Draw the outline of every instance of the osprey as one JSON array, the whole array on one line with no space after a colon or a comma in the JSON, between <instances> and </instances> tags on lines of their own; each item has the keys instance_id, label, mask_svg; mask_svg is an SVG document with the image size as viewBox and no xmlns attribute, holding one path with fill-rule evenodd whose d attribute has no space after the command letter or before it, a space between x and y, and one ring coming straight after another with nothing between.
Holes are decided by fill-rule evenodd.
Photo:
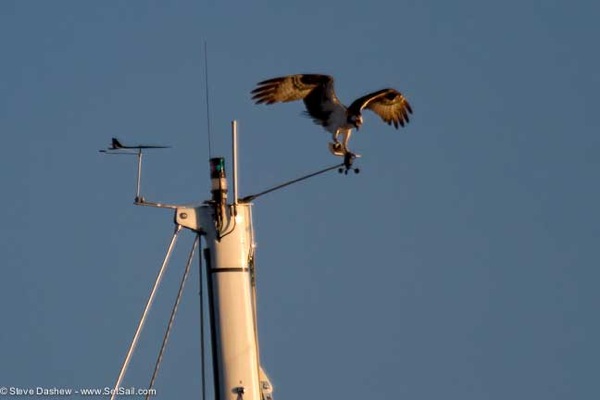
<instances>
[{"instance_id":1,"label":"osprey","mask_svg":"<svg viewBox=\"0 0 600 400\"><path fill-rule=\"evenodd\" d=\"M412 114L412 108L404 96L393 88L382 89L358 98L347 107L340 102L335 93L333 76L314 74L298 74L269 79L258 83L256 88L251 92L253 100L258 104L272 104L278 102L288 102L302 99L306 107L306 114L317 124L323 126L325 130L331 133L334 143L330 147L335 154L340 155L349 153L347 146L353 128L359 129L363 122L361 111L366 108L376 113L389 125L393 125L397 129L409 122L409 114ZM342 135L343 139L341 145L338 140L338 135Z\"/></svg>"}]
</instances>

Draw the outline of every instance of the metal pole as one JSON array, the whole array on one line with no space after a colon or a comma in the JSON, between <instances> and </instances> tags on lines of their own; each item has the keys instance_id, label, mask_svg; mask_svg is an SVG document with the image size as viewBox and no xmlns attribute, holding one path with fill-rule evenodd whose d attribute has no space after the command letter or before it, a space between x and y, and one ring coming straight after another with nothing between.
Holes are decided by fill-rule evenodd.
<instances>
[{"instance_id":1,"label":"metal pole","mask_svg":"<svg viewBox=\"0 0 600 400\"><path fill-rule=\"evenodd\" d=\"M202 259L205 255L199 250L199 286L200 308L200 337L201 359L201 386L202 384L201 400L205 400L206 396L205 371L205 344L204 335L205 331L204 324L204 308L205 310L204 303L203 278L204 273ZM198 235L198 240L201 240L200 235Z\"/></svg>"},{"instance_id":2,"label":"metal pole","mask_svg":"<svg viewBox=\"0 0 600 400\"><path fill-rule=\"evenodd\" d=\"M329 171L338 168L342 167L346 164L343 163L336 165L321 170L304 176L287 182L274 187L256 194L244 197L240 199L242 203L248 203L252 201L258 197L280 189L293 184L307 179Z\"/></svg>"},{"instance_id":3,"label":"metal pole","mask_svg":"<svg viewBox=\"0 0 600 400\"><path fill-rule=\"evenodd\" d=\"M182 225L177 225L163 262L148 300L130 346L111 396L111 400L114 400L116 396L125 374L138 341L149 311L152 305L155 296L167 266L179 233L182 228Z\"/></svg>"},{"instance_id":4,"label":"metal pole","mask_svg":"<svg viewBox=\"0 0 600 400\"><path fill-rule=\"evenodd\" d=\"M141 182L142 162L142 149L140 148L137 155L138 163L137 179L136 186L136 195L135 200L136 202L140 201L141 197L140 196L141 186Z\"/></svg>"},{"instance_id":5,"label":"metal pole","mask_svg":"<svg viewBox=\"0 0 600 400\"><path fill-rule=\"evenodd\" d=\"M221 391L219 388L220 376L220 372L218 364L217 332L217 323L215 318L214 294L211 282L211 276L212 264L210 247L204 249L203 254L205 261L207 296L208 300L209 316L210 341L212 360L212 371L214 395L216 400L222 400L221 395Z\"/></svg>"},{"instance_id":6,"label":"metal pole","mask_svg":"<svg viewBox=\"0 0 600 400\"><path fill-rule=\"evenodd\" d=\"M251 204L237 204L237 215L233 216L233 211L228 208L223 219L228 226L236 225L225 235L221 235L211 224L207 224L206 245L209 250L207 266L208 277L207 281L212 312L211 323L213 330L212 342L213 346L214 370L217 376L216 396L217 400L229 400L236 399L231 393L237 394L238 400L260 400L261 396L257 342L255 326L255 314L253 305L249 259L253 246L253 236L251 230Z\"/></svg>"},{"instance_id":7,"label":"metal pole","mask_svg":"<svg viewBox=\"0 0 600 400\"><path fill-rule=\"evenodd\" d=\"M238 169L238 152L237 147L238 143L237 138L237 121L233 119L232 124L232 154L233 162L232 160L233 172L233 204L238 204L238 183L237 179L238 173L237 175Z\"/></svg>"}]
</instances>

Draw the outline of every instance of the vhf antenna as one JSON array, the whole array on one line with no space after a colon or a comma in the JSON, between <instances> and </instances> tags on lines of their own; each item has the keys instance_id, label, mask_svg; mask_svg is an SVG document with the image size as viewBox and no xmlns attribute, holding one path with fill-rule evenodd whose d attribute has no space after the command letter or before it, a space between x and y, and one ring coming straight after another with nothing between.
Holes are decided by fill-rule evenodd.
<instances>
[{"instance_id":1,"label":"vhf antenna","mask_svg":"<svg viewBox=\"0 0 600 400\"><path fill-rule=\"evenodd\" d=\"M206 107L207 129L208 149L209 160L212 157L212 145L211 122L210 114L209 87L208 62L207 41L204 41L204 45L205 77L205 85Z\"/></svg>"}]
</instances>

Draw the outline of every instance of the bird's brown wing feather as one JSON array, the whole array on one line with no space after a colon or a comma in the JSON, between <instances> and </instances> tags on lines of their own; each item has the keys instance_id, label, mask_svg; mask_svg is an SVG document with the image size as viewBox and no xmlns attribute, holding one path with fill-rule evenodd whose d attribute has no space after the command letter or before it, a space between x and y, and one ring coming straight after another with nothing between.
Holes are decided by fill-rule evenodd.
<instances>
[{"instance_id":1,"label":"bird's brown wing feather","mask_svg":"<svg viewBox=\"0 0 600 400\"><path fill-rule=\"evenodd\" d=\"M257 87L251 92L253 100L258 104L272 104L278 102L288 102L302 99L306 107L306 114L316 123L323 126L327 126L331 114L335 107L340 107L341 105L334 91L334 80L332 76L317 74L297 74L266 80L258 83Z\"/></svg>"},{"instance_id":2,"label":"bird's brown wing feather","mask_svg":"<svg viewBox=\"0 0 600 400\"><path fill-rule=\"evenodd\" d=\"M390 125L394 125L395 129L409 122L409 115L413 112L409 103L403 95L395 89L387 88L366 95L354 101L349 108L350 112L358 113L365 108L369 109L379 115L383 121Z\"/></svg>"},{"instance_id":3,"label":"bird's brown wing feather","mask_svg":"<svg viewBox=\"0 0 600 400\"><path fill-rule=\"evenodd\" d=\"M251 92L253 100L258 104L272 104L278 102L288 102L303 99L318 87L324 89L333 84L333 78L327 75L313 74L297 74L269 79L258 83L256 88Z\"/></svg>"}]
</instances>

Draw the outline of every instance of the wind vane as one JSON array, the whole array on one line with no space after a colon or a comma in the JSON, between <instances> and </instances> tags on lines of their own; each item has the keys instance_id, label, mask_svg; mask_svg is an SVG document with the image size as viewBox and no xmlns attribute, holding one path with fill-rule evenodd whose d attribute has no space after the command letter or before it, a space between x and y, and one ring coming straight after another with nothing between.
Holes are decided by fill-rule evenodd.
<instances>
[{"instance_id":1,"label":"wind vane","mask_svg":"<svg viewBox=\"0 0 600 400\"><path fill-rule=\"evenodd\" d=\"M141 186L142 158L143 154L142 150L147 149L163 149L170 148L170 146L154 145L136 145L132 146L128 145L123 145L117 138L113 137L111 141L111 145L106 149L98 150L101 153L116 155L137 155L137 167L136 190L135 203L143 201L143 199L140 194Z\"/></svg>"}]
</instances>

